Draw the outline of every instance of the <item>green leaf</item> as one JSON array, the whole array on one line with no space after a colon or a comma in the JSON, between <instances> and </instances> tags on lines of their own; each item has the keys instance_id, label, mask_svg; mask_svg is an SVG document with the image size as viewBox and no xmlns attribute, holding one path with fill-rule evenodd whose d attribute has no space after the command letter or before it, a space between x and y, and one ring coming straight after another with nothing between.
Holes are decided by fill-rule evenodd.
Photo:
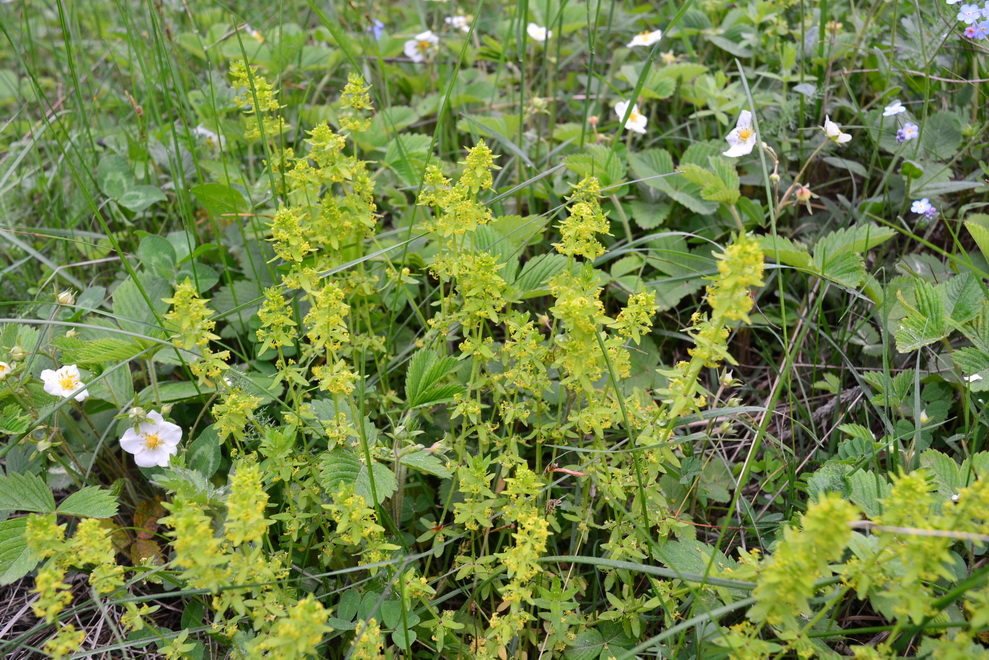
<instances>
[{"instance_id":1,"label":"green leaf","mask_svg":"<svg viewBox=\"0 0 989 660\"><path fill-rule=\"evenodd\" d=\"M209 212L215 216L234 215L248 210L249 204L240 191L232 187L217 183L209 183L196 186L191 189L191 193L203 206Z\"/></svg>"},{"instance_id":2,"label":"green leaf","mask_svg":"<svg viewBox=\"0 0 989 660\"><path fill-rule=\"evenodd\" d=\"M207 478L211 478L216 472L221 462L221 452L219 438L214 428L211 424L203 430L196 439L188 446L187 461L189 467L203 474Z\"/></svg>"},{"instance_id":3,"label":"green leaf","mask_svg":"<svg viewBox=\"0 0 989 660\"><path fill-rule=\"evenodd\" d=\"M22 412L20 407L14 404L9 404L0 409L0 435L4 434L9 435L19 435L24 433L33 426L31 418L20 414Z\"/></svg>"},{"instance_id":4,"label":"green leaf","mask_svg":"<svg viewBox=\"0 0 989 660\"><path fill-rule=\"evenodd\" d=\"M27 546L25 534L27 520L25 516L0 522L0 586L4 586L12 583L28 574L36 565L37 561Z\"/></svg>"},{"instance_id":5,"label":"green leaf","mask_svg":"<svg viewBox=\"0 0 989 660\"><path fill-rule=\"evenodd\" d=\"M940 292L925 280L918 279L914 289L916 300L916 306L910 306L898 290L897 295L900 301L908 310L907 316L901 320L900 327L895 334L897 351L901 353L910 352L943 339L949 331L943 298Z\"/></svg>"},{"instance_id":6,"label":"green leaf","mask_svg":"<svg viewBox=\"0 0 989 660\"><path fill-rule=\"evenodd\" d=\"M138 256L146 267L156 271L160 277L169 278L174 274L177 258L175 248L167 239L156 235L148 235L141 240L138 250Z\"/></svg>"},{"instance_id":7,"label":"green leaf","mask_svg":"<svg viewBox=\"0 0 989 660\"><path fill-rule=\"evenodd\" d=\"M582 632L578 633L567 648L564 653L567 660L596 660L600 655L604 647L605 641L600 632L596 629L589 629Z\"/></svg>"},{"instance_id":8,"label":"green leaf","mask_svg":"<svg viewBox=\"0 0 989 660\"><path fill-rule=\"evenodd\" d=\"M55 509L55 503L53 495L44 480L39 476L32 474L12 474L5 476L0 476L0 511L24 511L38 513L52 513Z\"/></svg>"},{"instance_id":9,"label":"green leaf","mask_svg":"<svg viewBox=\"0 0 989 660\"><path fill-rule=\"evenodd\" d=\"M631 215L635 222L640 228L648 230L653 229L663 224L669 215L672 208L671 204L663 203L654 204L639 200L630 201Z\"/></svg>"},{"instance_id":10,"label":"green leaf","mask_svg":"<svg viewBox=\"0 0 989 660\"><path fill-rule=\"evenodd\" d=\"M107 362L117 363L122 361L126 361L145 351L147 349L131 341L109 337L85 341L74 338L59 337L52 342L62 350L62 361L67 364L77 364L85 366ZM144 356L151 355L147 351Z\"/></svg>"},{"instance_id":11,"label":"green leaf","mask_svg":"<svg viewBox=\"0 0 989 660\"><path fill-rule=\"evenodd\" d=\"M850 488L848 499L862 509L868 517L874 518L882 513L883 509L880 501L889 495L891 486L884 476L870 471L860 470L850 474L847 478Z\"/></svg>"},{"instance_id":12,"label":"green leaf","mask_svg":"<svg viewBox=\"0 0 989 660\"><path fill-rule=\"evenodd\" d=\"M441 357L427 349L422 349L412 356L406 377L406 397L410 409L437 404L452 399L454 395L464 391L464 387L458 384L454 385L438 386L439 381L460 367L459 363L454 357Z\"/></svg>"},{"instance_id":13,"label":"green leaf","mask_svg":"<svg viewBox=\"0 0 989 660\"><path fill-rule=\"evenodd\" d=\"M132 188L127 191L116 200L121 205L134 212L141 212L155 203L168 200L159 188L149 185L140 185Z\"/></svg>"},{"instance_id":14,"label":"green leaf","mask_svg":"<svg viewBox=\"0 0 989 660\"><path fill-rule=\"evenodd\" d=\"M763 235L758 237L757 241L762 249L765 257L777 261L782 264L801 269L810 269L812 260L809 252L806 247L787 238L780 236Z\"/></svg>"},{"instance_id":15,"label":"green leaf","mask_svg":"<svg viewBox=\"0 0 989 660\"><path fill-rule=\"evenodd\" d=\"M112 154L103 158L98 165L97 174L97 183L101 191L108 197L118 201L123 195L135 185L135 179L132 167L126 159L116 154Z\"/></svg>"},{"instance_id":16,"label":"green leaf","mask_svg":"<svg viewBox=\"0 0 989 660\"><path fill-rule=\"evenodd\" d=\"M967 215L964 224L969 233L975 241L984 257L989 261L989 215L977 213Z\"/></svg>"},{"instance_id":17,"label":"green leaf","mask_svg":"<svg viewBox=\"0 0 989 660\"><path fill-rule=\"evenodd\" d=\"M724 159L712 157L710 161L713 170L691 163L684 163L680 165L679 171L685 179L701 187L701 197L705 200L733 205L738 201L740 195L738 177L734 167Z\"/></svg>"},{"instance_id":18,"label":"green leaf","mask_svg":"<svg viewBox=\"0 0 989 660\"><path fill-rule=\"evenodd\" d=\"M963 140L961 119L952 111L941 111L930 116L924 121L923 132L921 139L921 145L931 159L947 161L956 155L960 149Z\"/></svg>"},{"instance_id":19,"label":"green leaf","mask_svg":"<svg viewBox=\"0 0 989 660\"><path fill-rule=\"evenodd\" d=\"M442 478L451 478L452 474L446 467L444 463L438 456L427 450L422 450L413 453L407 454L401 457L400 462L401 464L432 475Z\"/></svg>"},{"instance_id":20,"label":"green leaf","mask_svg":"<svg viewBox=\"0 0 989 660\"><path fill-rule=\"evenodd\" d=\"M58 506L57 513L64 515L69 515L78 517L99 518L108 518L116 515L118 507L115 497L110 491L93 486L87 486L70 495Z\"/></svg>"},{"instance_id":21,"label":"green leaf","mask_svg":"<svg viewBox=\"0 0 989 660\"><path fill-rule=\"evenodd\" d=\"M360 495L370 506L373 502L371 486L371 477L373 473L374 489L377 499L377 504L381 504L397 490L397 483L393 473L387 466L374 462L370 470L356 452L346 449L339 448L323 453L320 462L319 482L330 498L344 485L353 485L355 494Z\"/></svg>"},{"instance_id":22,"label":"green leaf","mask_svg":"<svg viewBox=\"0 0 989 660\"><path fill-rule=\"evenodd\" d=\"M171 297L172 289L165 279L148 276L141 276L140 281L150 300L146 301L134 280L128 276L114 291L112 298L112 308L121 329L143 336L152 336L161 334L156 315L163 315L170 305L162 300Z\"/></svg>"},{"instance_id":23,"label":"green leaf","mask_svg":"<svg viewBox=\"0 0 989 660\"><path fill-rule=\"evenodd\" d=\"M513 285L521 293L520 298L525 299L542 296L549 294L548 281L568 267L568 258L558 253L548 252L529 260L522 268Z\"/></svg>"}]
</instances>

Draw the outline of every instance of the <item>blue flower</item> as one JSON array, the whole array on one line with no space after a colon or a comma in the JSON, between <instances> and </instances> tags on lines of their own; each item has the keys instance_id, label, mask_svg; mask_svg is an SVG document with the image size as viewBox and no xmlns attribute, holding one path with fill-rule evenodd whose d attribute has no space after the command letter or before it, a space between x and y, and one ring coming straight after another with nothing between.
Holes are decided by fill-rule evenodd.
<instances>
[{"instance_id":1,"label":"blue flower","mask_svg":"<svg viewBox=\"0 0 989 660\"><path fill-rule=\"evenodd\" d=\"M374 40L379 40L384 29L384 25L379 19L374 19L372 27L367 28L367 32L373 33Z\"/></svg>"},{"instance_id":2,"label":"blue flower","mask_svg":"<svg viewBox=\"0 0 989 660\"><path fill-rule=\"evenodd\" d=\"M902 128L897 131L896 142L901 143L915 139L919 136L919 125L910 122L906 122Z\"/></svg>"},{"instance_id":3,"label":"blue flower","mask_svg":"<svg viewBox=\"0 0 989 660\"><path fill-rule=\"evenodd\" d=\"M957 15L957 19L969 25L974 24L982 18L982 10L977 4L963 4L960 9Z\"/></svg>"},{"instance_id":4,"label":"blue flower","mask_svg":"<svg viewBox=\"0 0 989 660\"><path fill-rule=\"evenodd\" d=\"M989 20L985 20L975 25L975 33L974 38L978 40L986 39L989 35Z\"/></svg>"}]
</instances>

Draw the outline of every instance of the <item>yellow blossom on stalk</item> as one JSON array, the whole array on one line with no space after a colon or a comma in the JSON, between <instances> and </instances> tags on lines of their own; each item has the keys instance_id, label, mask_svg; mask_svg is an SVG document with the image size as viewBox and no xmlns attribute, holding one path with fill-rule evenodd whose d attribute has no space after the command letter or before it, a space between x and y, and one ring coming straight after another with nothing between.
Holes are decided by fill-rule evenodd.
<instances>
[{"instance_id":1,"label":"yellow blossom on stalk","mask_svg":"<svg viewBox=\"0 0 989 660\"><path fill-rule=\"evenodd\" d=\"M652 320L657 310L655 294L648 292L641 292L630 297L626 306L609 326L616 329L621 336L632 339L637 346L640 342L640 335L647 333L652 325Z\"/></svg>"},{"instance_id":2,"label":"yellow blossom on stalk","mask_svg":"<svg viewBox=\"0 0 989 660\"><path fill-rule=\"evenodd\" d=\"M501 169L494 165L494 155L482 138L474 147L469 150L464 164L465 168L461 176L459 183L467 188L475 195L481 190L491 189L493 182L492 170Z\"/></svg>"},{"instance_id":3,"label":"yellow blossom on stalk","mask_svg":"<svg viewBox=\"0 0 989 660\"><path fill-rule=\"evenodd\" d=\"M224 392L222 402L213 406L211 412L216 421L214 427L218 434L220 443L232 435L239 441L244 441L244 430L248 423L252 419L254 411L260 403L262 399L247 394L239 388L231 388Z\"/></svg>"},{"instance_id":4,"label":"yellow blossom on stalk","mask_svg":"<svg viewBox=\"0 0 989 660\"><path fill-rule=\"evenodd\" d=\"M762 276L764 267L763 252L759 245L750 235L743 233L737 237L723 253L717 254L719 275L713 277L715 284L707 288L707 300L716 315L728 320L740 320L749 323L748 313L754 304L748 291L749 287L763 286Z\"/></svg>"},{"instance_id":5,"label":"yellow blossom on stalk","mask_svg":"<svg viewBox=\"0 0 989 660\"><path fill-rule=\"evenodd\" d=\"M324 635L334 629L326 624L328 615L321 603L312 596L306 596L287 609L285 614L276 621L267 635L262 638L257 646L257 651L266 653L266 657L277 657L281 660L297 660L318 655L317 649Z\"/></svg>"},{"instance_id":6,"label":"yellow blossom on stalk","mask_svg":"<svg viewBox=\"0 0 989 660\"><path fill-rule=\"evenodd\" d=\"M257 315L262 326L256 332L257 339L263 343L258 350L259 355L271 348L276 348L293 345L296 338L295 331L296 324L292 316L292 310L289 304L278 287L269 287L264 291L265 299Z\"/></svg>"},{"instance_id":7,"label":"yellow blossom on stalk","mask_svg":"<svg viewBox=\"0 0 989 660\"><path fill-rule=\"evenodd\" d=\"M35 580L35 588L31 591L39 596L32 605L35 616L42 618L48 623L53 623L60 612L72 599L71 591L69 585L63 582L66 573L66 569L53 562L49 562L38 571Z\"/></svg>"},{"instance_id":8,"label":"yellow blossom on stalk","mask_svg":"<svg viewBox=\"0 0 989 660\"><path fill-rule=\"evenodd\" d=\"M340 117L340 127L355 134L365 132L370 126L372 120L359 117L359 112L373 109L368 92L370 88L361 76L351 72L348 76L348 80L341 97L341 105L351 110L353 114Z\"/></svg>"},{"instance_id":9,"label":"yellow blossom on stalk","mask_svg":"<svg viewBox=\"0 0 989 660\"><path fill-rule=\"evenodd\" d=\"M60 660L79 650L86 638L86 631L82 630L77 630L73 624L67 624L58 630L57 634L48 640L43 647L44 652L55 660Z\"/></svg>"},{"instance_id":10,"label":"yellow blossom on stalk","mask_svg":"<svg viewBox=\"0 0 989 660\"><path fill-rule=\"evenodd\" d=\"M359 621L355 630L355 636L350 657L356 660L379 660L385 657L383 651L383 641L380 627L374 617L366 621Z\"/></svg>"},{"instance_id":11,"label":"yellow blossom on stalk","mask_svg":"<svg viewBox=\"0 0 989 660\"><path fill-rule=\"evenodd\" d=\"M321 365L313 367L313 373L319 380L319 388L334 394L348 395L354 390L355 384L359 377L358 374L348 368L347 363L343 360L338 360L331 364Z\"/></svg>"},{"instance_id":12,"label":"yellow blossom on stalk","mask_svg":"<svg viewBox=\"0 0 989 660\"><path fill-rule=\"evenodd\" d=\"M552 244L560 253L570 256L581 256L592 260L604 253L605 247L596 239L595 234L609 235L610 226L600 206L600 186L596 177L588 177L576 185L568 200L569 206L569 216L560 225L561 242Z\"/></svg>"},{"instance_id":13,"label":"yellow blossom on stalk","mask_svg":"<svg viewBox=\"0 0 989 660\"><path fill-rule=\"evenodd\" d=\"M224 530L225 536L235 547L261 539L272 522L266 519L264 513L268 500L268 494L265 492L260 467L253 459L245 459L237 462L236 467L229 481L230 492L226 500L227 512Z\"/></svg>"},{"instance_id":14,"label":"yellow blossom on stalk","mask_svg":"<svg viewBox=\"0 0 989 660\"><path fill-rule=\"evenodd\" d=\"M31 514L26 517L25 539L28 547L37 558L44 559L52 556L62 548L65 536L66 524L58 525L55 515L41 515Z\"/></svg>"},{"instance_id":15,"label":"yellow blossom on stalk","mask_svg":"<svg viewBox=\"0 0 989 660\"><path fill-rule=\"evenodd\" d=\"M212 319L213 313L208 307L208 301L200 297L191 279L186 278L176 289L173 297L162 300L172 305L172 309L163 317L173 325L172 343L176 346L185 349L191 349L196 346L203 346L220 337L212 332L216 324Z\"/></svg>"},{"instance_id":16,"label":"yellow blossom on stalk","mask_svg":"<svg viewBox=\"0 0 989 660\"><path fill-rule=\"evenodd\" d=\"M312 308L303 321L310 328L306 336L311 340L314 349L321 350L336 351L349 342L350 336L346 325L345 318L349 314L350 306L344 302L344 292L336 282L329 281L319 290L315 294Z\"/></svg>"}]
</instances>

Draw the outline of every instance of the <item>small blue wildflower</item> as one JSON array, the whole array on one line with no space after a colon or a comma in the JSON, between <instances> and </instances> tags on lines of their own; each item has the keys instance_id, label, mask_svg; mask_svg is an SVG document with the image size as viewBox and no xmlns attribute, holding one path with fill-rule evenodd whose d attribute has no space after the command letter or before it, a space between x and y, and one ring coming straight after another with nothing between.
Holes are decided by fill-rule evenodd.
<instances>
[{"instance_id":1,"label":"small blue wildflower","mask_svg":"<svg viewBox=\"0 0 989 660\"><path fill-rule=\"evenodd\" d=\"M989 20L985 20L975 25L975 34L974 38L978 40L986 39L989 35Z\"/></svg>"},{"instance_id":2,"label":"small blue wildflower","mask_svg":"<svg viewBox=\"0 0 989 660\"><path fill-rule=\"evenodd\" d=\"M963 4L960 9L957 15L957 19L969 25L972 25L978 22L982 17L982 8L975 4Z\"/></svg>"},{"instance_id":3,"label":"small blue wildflower","mask_svg":"<svg viewBox=\"0 0 989 660\"><path fill-rule=\"evenodd\" d=\"M903 127L898 130L896 136L896 141L899 143L903 143L915 139L919 136L919 125L910 122L906 122Z\"/></svg>"},{"instance_id":4,"label":"small blue wildflower","mask_svg":"<svg viewBox=\"0 0 989 660\"><path fill-rule=\"evenodd\" d=\"M380 20L374 19L372 27L367 28L366 32L373 33L374 40L379 40L385 26Z\"/></svg>"}]
</instances>

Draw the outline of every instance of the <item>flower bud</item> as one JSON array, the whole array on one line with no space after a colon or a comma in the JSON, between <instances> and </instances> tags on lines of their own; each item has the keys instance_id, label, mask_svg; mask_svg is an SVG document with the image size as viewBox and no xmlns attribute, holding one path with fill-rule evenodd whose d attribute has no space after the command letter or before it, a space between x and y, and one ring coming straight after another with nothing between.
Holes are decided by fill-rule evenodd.
<instances>
[{"instance_id":1,"label":"flower bud","mask_svg":"<svg viewBox=\"0 0 989 660\"><path fill-rule=\"evenodd\" d=\"M21 346L17 345L10 349L10 355L12 360L16 361L20 361L25 359L28 354Z\"/></svg>"},{"instance_id":2,"label":"flower bud","mask_svg":"<svg viewBox=\"0 0 989 660\"><path fill-rule=\"evenodd\" d=\"M72 290L68 289L61 291L57 296L57 301L60 305L69 306L74 305L76 300Z\"/></svg>"},{"instance_id":3,"label":"flower bud","mask_svg":"<svg viewBox=\"0 0 989 660\"><path fill-rule=\"evenodd\" d=\"M769 178L773 183L777 183L779 182L781 177L778 173L774 171L774 172L770 174Z\"/></svg>"},{"instance_id":4,"label":"flower bud","mask_svg":"<svg viewBox=\"0 0 989 660\"><path fill-rule=\"evenodd\" d=\"M796 199L801 203L806 203L810 201L812 196L812 193L809 187L802 185L798 185L796 192Z\"/></svg>"}]
</instances>

